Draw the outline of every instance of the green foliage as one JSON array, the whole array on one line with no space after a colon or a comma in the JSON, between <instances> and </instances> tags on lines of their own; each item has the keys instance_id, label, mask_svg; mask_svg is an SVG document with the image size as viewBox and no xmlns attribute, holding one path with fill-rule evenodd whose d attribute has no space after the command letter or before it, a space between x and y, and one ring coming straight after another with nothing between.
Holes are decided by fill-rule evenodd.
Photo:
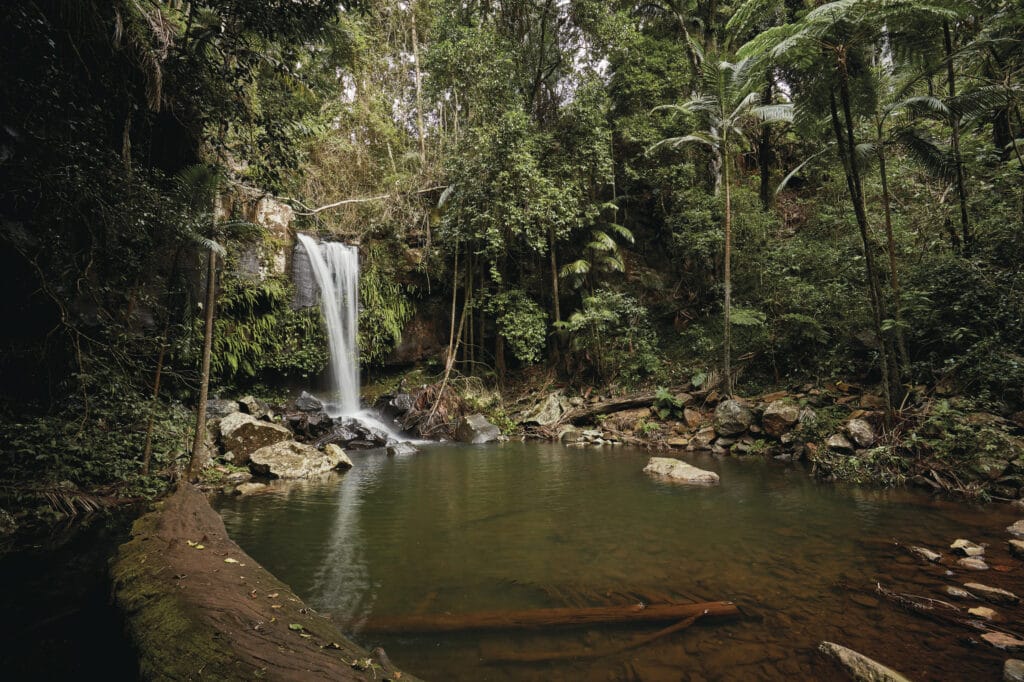
<instances>
[{"instance_id":1,"label":"green foliage","mask_svg":"<svg viewBox=\"0 0 1024 682\"><path fill-rule=\"evenodd\" d=\"M664 387L659 386L656 390L653 408L662 421L672 418L681 418L684 406L683 402L673 395L669 390Z\"/></svg>"},{"instance_id":2,"label":"green foliage","mask_svg":"<svg viewBox=\"0 0 1024 682\"><path fill-rule=\"evenodd\" d=\"M647 309L625 294L603 289L583 299L583 309L574 312L559 328L569 333L570 345L577 371L592 373L593 378L609 382L619 380L627 384L635 384L659 371L662 363L657 347L657 336L649 321Z\"/></svg>"},{"instance_id":3,"label":"green foliage","mask_svg":"<svg viewBox=\"0 0 1024 682\"><path fill-rule=\"evenodd\" d=\"M411 295L415 294L415 286L404 285L396 281L397 268L381 249L371 247L366 261L368 265L360 273L360 297L361 307L358 323L358 341L361 357L366 363L380 361L401 343L403 330L407 322L412 319L415 311Z\"/></svg>"},{"instance_id":4,"label":"green foliage","mask_svg":"<svg viewBox=\"0 0 1024 682\"><path fill-rule=\"evenodd\" d=\"M214 329L211 371L221 385L230 385L253 380L266 373L297 377L315 376L325 369L327 362L327 343L318 307L294 310L290 306L293 290L289 281L279 277L268 277L260 282L234 272L222 278ZM195 344L201 343L202 325L198 320L195 327Z\"/></svg>"},{"instance_id":5,"label":"green foliage","mask_svg":"<svg viewBox=\"0 0 1024 682\"><path fill-rule=\"evenodd\" d=\"M505 339L513 355L522 362L528 364L536 362L541 359L547 333L547 316L544 310L521 290L516 289L496 295L488 301L488 309L494 316L499 331Z\"/></svg>"}]
</instances>

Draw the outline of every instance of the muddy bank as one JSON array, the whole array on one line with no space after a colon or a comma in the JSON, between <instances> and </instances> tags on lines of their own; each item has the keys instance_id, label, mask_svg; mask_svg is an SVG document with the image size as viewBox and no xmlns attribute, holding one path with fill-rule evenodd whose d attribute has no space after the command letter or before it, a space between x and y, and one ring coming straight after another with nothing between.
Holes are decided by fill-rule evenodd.
<instances>
[{"instance_id":1,"label":"muddy bank","mask_svg":"<svg viewBox=\"0 0 1024 682\"><path fill-rule=\"evenodd\" d=\"M333 623L312 611L287 586L264 569L228 537L221 518L197 489L184 484L155 510L135 521L131 541L121 546L110 567L115 601L125 616L127 630L138 650L142 679L201 679L234 680L260 678L276 680L347 680L416 679L396 671L379 648L370 653L347 639Z\"/></svg>"}]
</instances>

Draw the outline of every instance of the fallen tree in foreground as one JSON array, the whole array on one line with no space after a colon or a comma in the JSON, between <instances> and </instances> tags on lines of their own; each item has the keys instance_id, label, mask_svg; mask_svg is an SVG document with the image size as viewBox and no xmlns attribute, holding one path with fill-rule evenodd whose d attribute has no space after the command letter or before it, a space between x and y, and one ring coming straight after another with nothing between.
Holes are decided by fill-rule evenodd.
<instances>
[{"instance_id":1,"label":"fallen tree in foreground","mask_svg":"<svg viewBox=\"0 0 1024 682\"><path fill-rule=\"evenodd\" d=\"M249 680L257 678L280 680L414 680L413 676L396 671L381 649L368 652L346 638L335 625L309 608L283 583L259 565L228 537L222 520L199 491L185 483L153 511L134 522L132 539L121 547L111 566L115 601L125 616L127 630L138 651L142 680Z\"/></svg>"}]
</instances>

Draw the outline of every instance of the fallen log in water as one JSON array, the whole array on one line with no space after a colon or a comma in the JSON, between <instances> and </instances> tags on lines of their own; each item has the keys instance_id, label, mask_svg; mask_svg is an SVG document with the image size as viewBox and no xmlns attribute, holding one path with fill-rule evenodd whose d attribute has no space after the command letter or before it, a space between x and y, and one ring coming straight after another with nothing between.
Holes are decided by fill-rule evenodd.
<instances>
[{"instance_id":1,"label":"fallen log in water","mask_svg":"<svg viewBox=\"0 0 1024 682\"><path fill-rule=\"evenodd\" d=\"M676 623L651 634L645 635L626 643L605 650L568 650L543 652L509 653L485 655L485 663L530 663L547 662L561 660L580 660L601 658L617 654L646 645L663 637L688 628L705 614L697 614Z\"/></svg>"},{"instance_id":2,"label":"fallen log in water","mask_svg":"<svg viewBox=\"0 0 1024 682\"><path fill-rule=\"evenodd\" d=\"M725 618L739 616L739 610L734 603L725 601L684 604L640 604L583 608L560 608L513 611L418 615L371 618L361 629L365 632L407 633L426 633L491 630L534 629L553 627L650 622L679 621L698 616L704 618L714 617Z\"/></svg>"}]
</instances>

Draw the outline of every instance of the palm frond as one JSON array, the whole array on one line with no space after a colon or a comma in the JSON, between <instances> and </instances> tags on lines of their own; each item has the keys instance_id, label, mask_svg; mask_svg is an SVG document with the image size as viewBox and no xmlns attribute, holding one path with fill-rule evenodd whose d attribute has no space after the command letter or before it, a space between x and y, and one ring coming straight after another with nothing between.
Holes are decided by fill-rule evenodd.
<instances>
[{"instance_id":1,"label":"palm frond","mask_svg":"<svg viewBox=\"0 0 1024 682\"><path fill-rule=\"evenodd\" d=\"M896 140L916 162L923 166L932 175L947 181L952 181L955 177L956 167L954 158L949 153L942 150L918 131L910 127L897 132Z\"/></svg>"}]
</instances>

